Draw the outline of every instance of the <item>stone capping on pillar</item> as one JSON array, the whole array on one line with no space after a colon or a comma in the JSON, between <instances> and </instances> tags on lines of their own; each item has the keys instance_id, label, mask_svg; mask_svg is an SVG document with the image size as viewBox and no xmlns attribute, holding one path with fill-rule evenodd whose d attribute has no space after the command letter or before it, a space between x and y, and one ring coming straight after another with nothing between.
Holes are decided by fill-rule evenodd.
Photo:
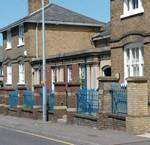
<instances>
[{"instance_id":1,"label":"stone capping on pillar","mask_svg":"<svg viewBox=\"0 0 150 145\"><path fill-rule=\"evenodd\" d=\"M27 86L26 88L25 84L18 84L18 88L17 86L18 90L27 90Z\"/></svg>"},{"instance_id":2,"label":"stone capping on pillar","mask_svg":"<svg viewBox=\"0 0 150 145\"><path fill-rule=\"evenodd\" d=\"M68 86L80 86L80 83L78 82L68 82Z\"/></svg>"},{"instance_id":3,"label":"stone capping on pillar","mask_svg":"<svg viewBox=\"0 0 150 145\"><path fill-rule=\"evenodd\" d=\"M42 88L42 85L41 84L38 84L34 85L34 88Z\"/></svg>"},{"instance_id":4,"label":"stone capping on pillar","mask_svg":"<svg viewBox=\"0 0 150 145\"><path fill-rule=\"evenodd\" d=\"M57 86L65 86L67 84L64 82L55 82L54 85Z\"/></svg>"},{"instance_id":5,"label":"stone capping on pillar","mask_svg":"<svg viewBox=\"0 0 150 145\"><path fill-rule=\"evenodd\" d=\"M138 83L142 82L140 83L144 83L148 82L148 81L147 77L141 77L143 76L139 77L129 77L127 80L128 83L133 82Z\"/></svg>"},{"instance_id":6,"label":"stone capping on pillar","mask_svg":"<svg viewBox=\"0 0 150 145\"><path fill-rule=\"evenodd\" d=\"M98 80L102 82L118 82L119 80L119 78L113 77L107 77L103 76L105 77L99 77Z\"/></svg>"}]
</instances>

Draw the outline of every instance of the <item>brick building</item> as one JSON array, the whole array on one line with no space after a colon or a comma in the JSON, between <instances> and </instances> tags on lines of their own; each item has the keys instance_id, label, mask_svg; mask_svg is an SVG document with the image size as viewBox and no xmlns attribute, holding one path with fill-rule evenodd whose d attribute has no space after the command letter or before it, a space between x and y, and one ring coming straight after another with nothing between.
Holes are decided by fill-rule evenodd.
<instances>
[{"instance_id":1,"label":"brick building","mask_svg":"<svg viewBox=\"0 0 150 145\"><path fill-rule=\"evenodd\" d=\"M120 81L121 83L125 82L126 84L126 79L131 76L146 76L149 80L150 73L149 69L150 63L150 61L148 60L150 52L150 33L149 26L150 22L149 18L150 16L149 11L150 5L150 1L144 0L111 0L111 52L112 70L112 74L115 75L119 73L120 75Z\"/></svg>"},{"instance_id":2,"label":"brick building","mask_svg":"<svg viewBox=\"0 0 150 145\"><path fill-rule=\"evenodd\" d=\"M76 82L80 82L81 78L86 71L87 83L83 83L89 88L98 88L98 83L97 78L100 74L102 75L110 75L110 53L109 46L108 42L109 36L101 38L106 35L104 29L106 24L74 12L54 4L49 4L47 0L45 0L45 13L46 35L46 59L47 67L46 65L47 76L46 74L47 82L47 90L54 90L54 82L68 83L73 81ZM33 0L28 0L29 11L29 15L1 29L0 31L3 35L3 39L4 59L3 63L4 75L4 80L5 86L11 86L15 88L19 85L26 85L29 89L33 89L33 86L41 83L42 77L41 73L42 71L42 59L41 61L42 53L42 39L41 8L41 0L37 0L35 3ZM103 31L103 36L99 36L99 32ZM97 42L101 40L101 46ZM95 78L91 77L95 75Z\"/></svg>"}]
</instances>

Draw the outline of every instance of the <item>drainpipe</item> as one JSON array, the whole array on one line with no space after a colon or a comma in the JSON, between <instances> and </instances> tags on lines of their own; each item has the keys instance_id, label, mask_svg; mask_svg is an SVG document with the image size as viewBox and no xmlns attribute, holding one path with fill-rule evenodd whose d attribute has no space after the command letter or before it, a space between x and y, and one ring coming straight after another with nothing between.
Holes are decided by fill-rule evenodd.
<instances>
[{"instance_id":1,"label":"drainpipe","mask_svg":"<svg viewBox=\"0 0 150 145\"><path fill-rule=\"evenodd\" d=\"M36 32L35 37L36 35L35 39L35 43L36 53L36 58L40 57L39 56L38 47L38 22L36 25Z\"/></svg>"}]
</instances>

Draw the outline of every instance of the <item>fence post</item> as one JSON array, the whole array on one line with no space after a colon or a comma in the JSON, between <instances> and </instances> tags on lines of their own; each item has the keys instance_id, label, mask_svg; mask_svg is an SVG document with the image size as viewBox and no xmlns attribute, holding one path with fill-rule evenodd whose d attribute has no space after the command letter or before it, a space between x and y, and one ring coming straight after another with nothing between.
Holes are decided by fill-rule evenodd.
<instances>
[{"instance_id":1,"label":"fence post","mask_svg":"<svg viewBox=\"0 0 150 145\"><path fill-rule=\"evenodd\" d=\"M28 89L24 86L26 85L18 85L18 99L17 112L17 116L20 117L21 115L23 104L23 99L24 95L23 97L24 93L25 92L23 91Z\"/></svg>"},{"instance_id":2,"label":"fence post","mask_svg":"<svg viewBox=\"0 0 150 145\"><path fill-rule=\"evenodd\" d=\"M3 96L4 94L3 103L3 112L6 116L8 114L9 104L9 94L12 90L13 91L15 90L11 87L7 87L3 88Z\"/></svg>"},{"instance_id":3,"label":"fence post","mask_svg":"<svg viewBox=\"0 0 150 145\"><path fill-rule=\"evenodd\" d=\"M100 106L98 120L98 127L99 129L103 129L108 128L109 125L108 120L108 116L111 112L112 110L111 106L112 107L111 101L112 103L110 91L111 89L112 83L120 81L119 80L118 78L110 77L100 77L99 80L99 101Z\"/></svg>"},{"instance_id":4,"label":"fence post","mask_svg":"<svg viewBox=\"0 0 150 145\"><path fill-rule=\"evenodd\" d=\"M128 110L128 115L126 118L126 130L131 133L138 134L144 133L146 130L147 132L149 128L150 130L150 117L148 111L148 83L146 78L144 77L132 77L128 78L128 93L127 97L128 103L127 102L128 106L127 108Z\"/></svg>"},{"instance_id":5,"label":"fence post","mask_svg":"<svg viewBox=\"0 0 150 145\"><path fill-rule=\"evenodd\" d=\"M56 83L55 84L55 97L56 103L54 107L54 120L57 121L57 119L64 119L62 118L67 119L65 118L66 116L66 112L67 114L66 109L67 111L66 96L66 83L60 82Z\"/></svg>"},{"instance_id":6,"label":"fence post","mask_svg":"<svg viewBox=\"0 0 150 145\"><path fill-rule=\"evenodd\" d=\"M37 119L42 117L39 112L39 111L41 108L42 107L41 104L42 100L41 102L42 96L40 96L40 92L42 88L42 85L35 85L34 88L34 101L35 103L33 107L33 119Z\"/></svg>"},{"instance_id":7,"label":"fence post","mask_svg":"<svg viewBox=\"0 0 150 145\"><path fill-rule=\"evenodd\" d=\"M80 84L79 83L75 83L71 82L72 83L68 83L68 101L67 116L67 124L73 124L74 122L74 117L76 112L77 102L77 98L76 94L79 88L80 88Z\"/></svg>"}]
</instances>

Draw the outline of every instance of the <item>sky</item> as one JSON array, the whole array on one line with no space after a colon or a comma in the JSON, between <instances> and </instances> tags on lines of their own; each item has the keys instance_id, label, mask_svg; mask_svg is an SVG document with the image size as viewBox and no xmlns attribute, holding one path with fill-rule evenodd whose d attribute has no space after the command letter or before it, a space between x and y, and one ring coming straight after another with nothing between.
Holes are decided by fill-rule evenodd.
<instances>
[{"instance_id":1,"label":"sky","mask_svg":"<svg viewBox=\"0 0 150 145\"><path fill-rule=\"evenodd\" d=\"M50 0L50 2L57 4L66 8L70 9L74 11L85 15L100 21L107 22L110 20L110 0ZM0 5L0 28L1 28L27 15L28 14L28 10L27 1L29 0L1 0ZM2 37L0 34L0 46L2 43Z\"/></svg>"}]
</instances>

